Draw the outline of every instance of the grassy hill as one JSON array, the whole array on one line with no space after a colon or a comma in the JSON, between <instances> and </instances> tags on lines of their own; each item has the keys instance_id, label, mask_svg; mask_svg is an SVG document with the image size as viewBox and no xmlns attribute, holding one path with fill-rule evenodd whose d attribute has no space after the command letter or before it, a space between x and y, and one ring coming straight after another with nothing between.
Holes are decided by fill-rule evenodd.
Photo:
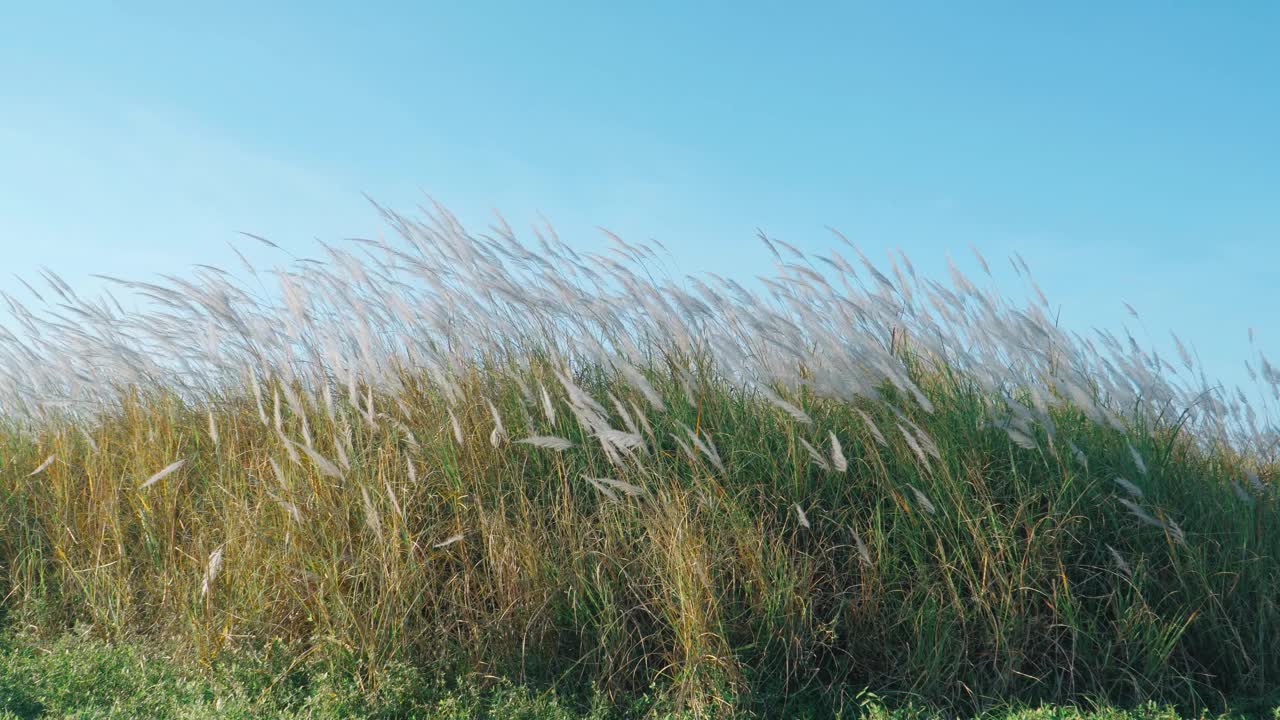
<instances>
[{"instance_id":1,"label":"grassy hill","mask_svg":"<svg viewBox=\"0 0 1280 720\"><path fill-rule=\"evenodd\" d=\"M400 243L359 241L274 271L205 269L158 283L112 279L145 305L128 311L113 298L84 300L54 274L34 309L5 296L22 332L0 336L0 589L8 634L0 697L20 718L69 711L114 677L123 698L152 686L221 714L434 716L809 715L970 713L1054 704L1140 708L1152 701L1186 714L1260 708L1280 682L1280 520L1275 493L1277 436L1267 410L1209 384L1183 351L1184 369L1106 331L1086 339L1057 329L1043 299L1019 308L953 270L951 288L917 276L904 255L882 272L851 245L861 272L838 252L812 259L769 237L779 273L752 290L728 278L666 280L653 246L613 240L612 256L579 254L549 233L525 247L503 223L475 236L440 209L420 221L386 213ZM173 705L85 710L105 716L180 714ZM1259 390L1274 396L1280 373L1259 357Z\"/></svg>"}]
</instances>

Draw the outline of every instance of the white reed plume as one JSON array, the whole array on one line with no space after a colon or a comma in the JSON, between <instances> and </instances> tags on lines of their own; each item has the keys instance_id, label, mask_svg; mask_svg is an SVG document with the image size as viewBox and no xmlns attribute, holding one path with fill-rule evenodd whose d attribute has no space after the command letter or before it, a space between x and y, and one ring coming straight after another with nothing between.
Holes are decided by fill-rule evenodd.
<instances>
[{"instance_id":1,"label":"white reed plume","mask_svg":"<svg viewBox=\"0 0 1280 720\"><path fill-rule=\"evenodd\" d=\"M451 536L433 545L433 548L438 549L442 549L450 546L464 539L464 534L460 533Z\"/></svg>"},{"instance_id":2,"label":"white reed plume","mask_svg":"<svg viewBox=\"0 0 1280 720\"><path fill-rule=\"evenodd\" d=\"M645 488L623 481L612 478L585 478L593 485L602 485L620 492L629 496L638 497L646 494Z\"/></svg>"},{"instance_id":3,"label":"white reed plume","mask_svg":"<svg viewBox=\"0 0 1280 720\"><path fill-rule=\"evenodd\" d=\"M1010 427L1006 427L1005 431L1008 436L1015 444L1024 449L1031 450L1038 450L1038 446L1034 439L1023 433Z\"/></svg>"},{"instance_id":4,"label":"white reed plume","mask_svg":"<svg viewBox=\"0 0 1280 720\"><path fill-rule=\"evenodd\" d=\"M1265 493L1267 488L1262 482L1258 474L1250 470L1246 470L1245 474L1253 490L1259 493Z\"/></svg>"},{"instance_id":5,"label":"white reed plume","mask_svg":"<svg viewBox=\"0 0 1280 720\"><path fill-rule=\"evenodd\" d=\"M343 474L339 467L316 451L309 447L304 445L299 447L317 467L324 475L335 478L342 478Z\"/></svg>"},{"instance_id":6,"label":"white reed plume","mask_svg":"<svg viewBox=\"0 0 1280 720\"><path fill-rule=\"evenodd\" d=\"M366 487L362 485L360 489L366 518L366 523L374 533L380 543L384 542L382 528L381 518L374 505Z\"/></svg>"},{"instance_id":7,"label":"white reed plume","mask_svg":"<svg viewBox=\"0 0 1280 720\"><path fill-rule=\"evenodd\" d=\"M768 402L781 409L798 422L805 425L813 425L813 420L804 410L782 398L765 385L762 384L756 387L762 395Z\"/></svg>"},{"instance_id":8,"label":"white reed plume","mask_svg":"<svg viewBox=\"0 0 1280 720\"><path fill-rule=\"evenodd\" d=\"M145 489L156 483L184 466L187 460L183 459L179 459L168 465L151 476L139 486L139 490Z\"/></svg>"},{"instance_id":9,"label":"white reed plume","mask_svg":"<svg viewBox=\"0 0 1280 720\"><path fill-rule=\"evenodd\" d=\"M912 484L907 484L908 488L910 488L920 506L929 514L934 514L936 510L935 506L929 498L921 491Z\"/></svg>"},{"instance_id":10,"label":"white reed plume","mask_svg":"<svg viewBox=\"0 0 1280 720\"><path fill-rule=\"evenodd\" d=\"M281 506L295 523L302 524L302 517L300 509L292 502L283 499L273 494L272 496Z\"/></svg>"},{"instance_id":11,"label":"white reed plume","mask_svg":"<svg viewBox=\"0 0 1280 720\"><path fill-rule=\"evenodd\" d=\"M1072 452L1073 456L1078 464L1087 469L1088 467L1088 459L1084 452L1073 443L1068 442L1068 446Z\"/></svg>"},{"instance_id":12,"label":"white reed plume","mask_svg":"<svg viewBox=\"0 0 1280 720\"><path fill-rule=\"evenodd\" d=\"M1132 569L1128 562L1123 557L1115 548L1108 544L1104 545L1109 551L1117 566L1126 577L1132 577Z\"/></svg>"},{"instance_id":13,"label":"white reed plume","mask_svg":"<svg viewBox=\"0 0 1280 720\"><path fill-rule=\"evenodd\" d=\"M872 565L872 559L867 546L860 535L856 531L851 528L850 531L860 558L865 564Z\"/></svg>"},{"instance_id":14,"label":"white reed plume","mask_svg":"<svg viewBox=\"0 0 1280 720\"><path fill-rule=\"evenodd\" d=\"M212 408L211 407L207 409L208 413L208 426L210 438L216 448L219 444L219 439L218 430Z\"/></svg>"},{"instance_id":15,"label":"white reed plume","mask_svg":"<svg viewBox=\"0 0 1280 720\"><path fill-rule=\"evenodd\" d=\"M343 442L340 441L336 433L333 436L333 442L339 465L345 470L350 471L351 467L350 460Z\"/></svg>"},{"instance_id":16,"label":"white reed plume","mask_svg":"<svg viewBox=\"0 0 1280 720\"><path fill-rule=\"evenodd\" d=\"M1131 444L1128 444L1128 449L1135 464L1140 473L1144 475L1147 474L1147 467L1141 455L1135 447Z\"/></svg>"},{"instance_id":17,"label":"white reed plume","mask_svg":"<svg viewBox=\"0 0 1280 720\"><path fill-rule=\"evenodd\" d=\"M1130 481L1122 477L1118 476L1114 478L1114 482L1134 497L1141 498L1145 496L1143 490Z\"/></svg>"},{"instance_id":18,"label":"white reed plume","mask_svg":"<svg viewBox=\"0 0 1280 720\"><path fill-rule=\"evenodd\" d=\"M584 477L585 480L605 496L609 500L612 502L618 502L619 499L617 494L606 484L595 478Z\"/></svg>"},{"instance_id":19,"label":"white reed plume","mask_svg":"<svg viewBox=\"0 0 1280 720\"><path fill-rule=\"evenodd\" d=\"M876 443L882 446L887 446L887 442L885 438L870 416L859 407L856 411L865 424Z\"/></svg>"},{"instance_id":20,"label":"white reed plume","mask_svg":"<svg viewBox=\"0 0 1280 720\"><path fill-rule=\"evenodd\" d=\"M924 452L917 440L907 429L900 424L896 425L906 441L908 446L915 455L921 465L926 471L931 472L931 468Z\"/></svg>"},{"instance_id":21,"label":"white reed plume","mask_svg":"<svg viewBox=\"0 0 1280 720\"><path fill-rule=\"evenodd\" d=\"M811 444L802 438L797 438L798 441L808 454L812 463L819 466L824 471L830 470L830 465L820 452Z\"/></svg>"},{"instance_id":22,"label":"white reed plume","mask_svg":"<svg viewBox=\"0 0 1280 720\"><path fill-rule=\"evenodd\" d=\"M1249 505L1253 504L1254 499L1237 480L1232 480L1231 485L1232 490L1237 499Z\"/></svg>"},{"instance_id":23,"label":"white reed plume","mask_svg":"<svg viewBox=\"0 0 1280 720\"><path fill-rule=\"evenodd\" d=\"M1117 500L1129 510L1131 514L1145 524L1160 528L1165 528L1165 524L1149 513L1137 503L1124 498L1117 498Z\"/></svg>"},{"instance_id":24,"label":"white reed plume","mask_svg":"<svg viewBox=\"0 0 1280 720\"><path fill-rule=\"evenodd\" d=\"M560 451L566 450L574 447L574 444L569 440L556 436L532 436L525 438L514 441L517 443L532 445L532 446Z\"/></svg>"},{"instance_id":25,"label":"white reed plume","mask_svg":"<svg viewBox=\"0 0 1280 720\"><path fill-rule=\"evenodd\" d=\"M837 472L843 473L847 471L848 463L843 451L839 440L834 432L830 432L830 444L831 464Z\"/></svg>"},{"instance_id":26,"label":"white reed plume","mask_svg":"<svg viewBox=\"0 0 1280 720\"><path fill-rule=\"evenodd\" d=\"M485 400L493 418L495 426L490 435L490 443L495 448L499 447L503 441L507 439L507 433L504 425L496 407L491 401Z\"/></svg>"},{"instance_id":27,"label":"white reed plume","mask_svg":"<svg viewBox=\"0 0 1280 720\"><path fill-rule=\"evenodd\" d=\"M221 570L223 563L224 552L223 547L219 547L212 552L208 560L205 572L202 579L201 594L203 598L208 595Z\"/></svg>"},{"instance_id":28,"label":"white reed plume","mask_svg":"<svg viewBox=\"0 0 1280 720\"><path fill-rule=\"evenodd\" d=\"M32 477L42 472L54 463L56 459L56 455L51 454L44 461L28 474L28 477Z\"/></svg>"},{"instance_id":29,"label":"white reed plume","mask_svg":"<svg viewBox=\"0 0 1280 720\"><path fill-rule=\"evenodd\" d=\"M620 370L633 387L640 391L656 412L663 412L665 408L661 395L656 391L640 371L627 362L620 365Z\"/></svg>"},{"instance_id":30,"label":"white reed plume","mask_svg":"<svg viewBox=\"0 0 1280 720\"><path fill-rule=\"evenodd\" d=\"M542 407L545 417L549 425L554 427L556 423L556 418L555 409L550 396L545 386L539 383L539 387L541 395Z\"/></svg>"},{"instance_id":31,"label":"white reed plume","mask_svg":"<svg viewBox=\"0 0 1280 720\"><path fill-rule=\"evenodd\" d=\"M794 508L799 524L806 529L811 527L810 522L805 512L799 503L794 503Z\"/></svg>"},{"instance_id":32,"label":"white reed plume","mask_svg":"<svg viewBox=\"0 0 1280 720\"><path fill-rule=\"evenodd\" d=\"M448 409L448 414L455 441L460 447L464 445L464 435L460 423L452 409Z\"/></svg>"}]
</instances>

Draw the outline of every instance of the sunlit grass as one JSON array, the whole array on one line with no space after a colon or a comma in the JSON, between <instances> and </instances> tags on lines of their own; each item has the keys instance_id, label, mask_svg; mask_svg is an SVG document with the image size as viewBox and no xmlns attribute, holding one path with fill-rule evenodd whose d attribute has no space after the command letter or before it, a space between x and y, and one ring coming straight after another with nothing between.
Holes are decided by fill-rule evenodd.
<instances>
[{"instance_id":1,"label":"sunlit grass","mask_svg":"<svg viewBox=\"0 0 1280 720\"><path fill-rule=\"evenodd\" d=\"M375 262L333 275L285 277L282 305L237 312L224 286L178 288L223 345L169 338L178 314L102 321L92 341L61 334L73 354L9 387L7 429L0 433L0 573L7 624L44 643L74 628L111 642L145 642L194 667L279 644L304 665L351 677L361 696L374 698L402 667L434 677L502 678L536 687L593 688L607 703L647 696L655 712L726 713L807 697L831 713L867 687L896 703L969 709L1052 702L1177 703L1189 712L1267 693L1280 684L1280 542L1269 431L1222 408L1177 403L1192 398L1157 373L1132 379L1128 407L1118 378L1080 380L1097 363L1062 345L1024 356L1019 344L1039 331L1029 315L989 316L1010 345L990 356L1043 362L988 372L913 332L847 337L819 310L841 297L873 314L879 301L833 291L770 317L730 306L656 318L600 303L581 308L583 325L540 309L563 276L542 268L542 290L517 288L503 279L428 301L386 278L388 267ZM644 302L694 305L696 300L653 286ZM167 352L127 369L142 345L168 343ZM787 346L791 322L814 344ZM66 404L40 408L39 389ZM276 310L278 328L254 323ZM514 333L509 324L545 320ZM504 307L475 297L506 296Z\"/></svg>"}]
</instances>

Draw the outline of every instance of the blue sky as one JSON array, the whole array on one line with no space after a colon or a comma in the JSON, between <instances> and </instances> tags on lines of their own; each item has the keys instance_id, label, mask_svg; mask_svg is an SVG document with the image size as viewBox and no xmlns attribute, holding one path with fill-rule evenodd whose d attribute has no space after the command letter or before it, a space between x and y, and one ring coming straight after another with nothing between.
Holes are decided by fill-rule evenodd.
<instances>
[{"instance_id":1,"label":"blue sky","mask_svg":"<svg viewBox=\"0 0 1280 720\"><path fill-rule=\"evenodd\" d=\"M596 245L598 224L631 239L659 238L683 268L747 276L768 270L768 253L753 237L757 227L811 251L833 246L824 226L838 227L876 257L897 246L933 276L943 278L946 253L971 270L970 243L988 255L1005 290L1020 295L1004 256L1021 251L1068 327L1120 326L1129 301L1162 348L1171 328L1197 349L1212 374L1242 383L1249 325L1274 358L1280 343L1274 308L1280 307L1280 44L1280 3L844 3L799 5L740 3L269 3L85 3L12 3L0 16L0 239L5 270L29 276L46 264L75 285L91 286L89 272L142 276L201 263L235 265L225 243L245 229L298 251L314 240L373 235L383 228L362 193L396 209L412 210L426 191L480 227L498 207L518 230L544 214L576 246ZM19 287L5 272L0 289Z\"/></svg>"}]
</instances>

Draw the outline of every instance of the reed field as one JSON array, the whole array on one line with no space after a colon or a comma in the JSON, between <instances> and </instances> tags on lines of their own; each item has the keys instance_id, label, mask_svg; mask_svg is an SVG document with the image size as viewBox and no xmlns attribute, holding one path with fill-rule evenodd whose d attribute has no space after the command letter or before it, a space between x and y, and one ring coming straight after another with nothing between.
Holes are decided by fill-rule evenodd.
<instances>
[{"instance_id":1,"label":"reed field","mask_svg":"<svg viewBox=\"0 0 1280 720\"><path fill-rule=\"evenodd\" d=\"M881 707L913 708L917 718L1013 707L1164 707L1189 716L1273 705L1280 673L1280 509L1276 501L1280 370L1258 352L1246 360L1256 385L1246 393L1216 384L1177 338L1172 359L1131 335L1065 332L1020 256L1008 260L1032 297L1025 304L995 293L986 260L975 253L972 279L953 265L946 280L921 277L901 252L878 264L838 233L825 254L807 255L781 240L761 235L776 262L772 274L754 279L681 275L660 246L604 234L594 255L565 243L545 223L517 233L499 218L481 232L436 205L410 217L382 208L389 237L318 245L313 259L269 247L279 267L205 267L157 278L104 278L109 291L87 299L51 270L28 279L30 296L3 295L13 319L0 326L0 603L13 679L0 671L0 705L53 707L30 664L77 644L131 667L219 680L244 716L319 717L326 701L354 715L444 717L396 703L423 693L556 692L570 708L629 716L854 717ZM76 679L89 693L107 670ZM474 706L455 717L504 714Z\"/></svg>"}]
</instances>

